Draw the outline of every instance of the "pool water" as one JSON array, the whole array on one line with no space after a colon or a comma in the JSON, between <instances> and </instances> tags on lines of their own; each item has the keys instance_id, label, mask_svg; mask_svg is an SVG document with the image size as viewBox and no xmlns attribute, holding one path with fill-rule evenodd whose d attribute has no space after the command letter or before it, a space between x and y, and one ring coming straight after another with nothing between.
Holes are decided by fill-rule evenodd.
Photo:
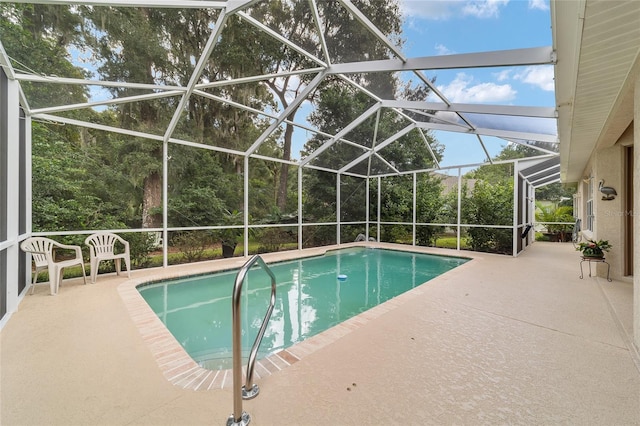
<instances>
[{"instance_id":1,"label":"pool water","mask_svg":"<svg viewBox=\"0 0 640 426\"><path fill-rule=\"evenodd\" d=\"M357 247L332 251L320 256L269 264L277 281L276 303L258 354L259 358L284 349L332 327L356 315L382 303L466 262L467 258L430 255L392 250ZM237 270L190 277L141 286L139 292L191 357L204 368L222 369L231 367L232 329L231 296ZM241 303L243 356L247 356L266 312L270 298L271 280L264 270L256 266L247 273Z\"/></svg>"}]
</instances>

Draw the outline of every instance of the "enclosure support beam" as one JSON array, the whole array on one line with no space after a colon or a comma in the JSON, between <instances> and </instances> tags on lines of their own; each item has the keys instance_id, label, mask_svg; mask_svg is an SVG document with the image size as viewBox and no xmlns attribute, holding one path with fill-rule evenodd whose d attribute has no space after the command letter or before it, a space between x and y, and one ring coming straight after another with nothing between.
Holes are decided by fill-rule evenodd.
<instances>
[{"instance_id":1,"label":"enclosure support beam","mask_svg":"<svg viewBox=\"0 0 640 426\"><path fill-rule=\"evenodd\" d=\"M248 251L249 247L248 235L249 233L248 229L249 209L249 172L250 174L249 165L249 156L244 156L244 190L243 223L244 227L243 231L244 257L248 257L249 253Z\"/></svg>"},{"instance_id":2,"label":"enclosure support beam","mask_svg":"<svg viewBox=\"0 0 640 426\"><path fill-rule=\"evenodd\" d=\"M457 243L457 251L461 250L461 246L460 242L461 238L461 211L462 189L462 169L458 167L458 182L457 205L457 239L456 237Z\"/></svg>"},{"instance_id":3,"label":"enclosure support beam","mask_svg":"<svg viewBox=\"0 0 640 426\"><path fill-rule=\"evenodd\" d=\"M381 179L382 178L378 177L378 190L377 211L377 241L380 242L381 240L381 228L380 230L381 224Z\"/></svg>"},{"instance_id":4,"label":"enclosure support beam","mask_svg":"<svg viewBox=\"0 0 640 426\"><path fill-rule=\"evenodd\" d=\"M415 246L416 244L416 229L417 207L417 174L413 172L413 189L412 212L412 245Z\"/></svg>"},{"instance_id":5,"label":"enclosure support beam","mask_svg":"<svg viewBox=\"0 0 640 426\"><path fill-rule=\"evenodd\" d=\"M341 175L336 173L336 219L337 227L336 242L339 246L341 243L340 234L341 222L340 217L341 219L341 193L340 189L341 185Z\"/></svg>"},{"instance_id":6,"label":"enclosure support beam","mask_svg":"<svg viewBox=\"0 0 640 426\"><path fill-rule=\"evenodd\" d=\"M366 241L369 241L369 237L370 233L369 234L370 222L370 178L366 177L366 207L365 205L366 216L365 227L366 225L365 231L365 235Z\"/></svg>"},{"instance_id":7,"label":"enclosure support beam","mask_svg":"<svg viewBox=\"0 0 640 426\"><path fill-rule=\"evenodd\" d=\"M168 226L168 160L169 156L168 151L168 141L163 141L162 146L162 203L162 238L163 268L168 267L168 234L167 230Z\"/></svg>"},{"instance_id":8,"label":"enclosure support beam","mask_svg":"<svg viewBox=\"0 0 640 426\"><path fill-rule=\"evenodd\" d=\"M303 249L303 205L302 201L303 187L303 183L302 181L303 177L302 168L298 166L298 249L301 250Z\"/></svg>"},{"instance_id":9,"label":"enclosure support beam","mask_svg":"<svg viewBox=\"0 0 640 426\"><path fill-rule=\"evenodd\" d=\"M399 59L387 59L334 64L329 69L330 74L349 74L381 72L389 72L423 70L455 69L472 68L497 67L536 65L553 65L556 61L552 46L484 52L420 57L409 58L405 60Z\"/></svg>"},{"instance_id":10,"label":"enclosure support beam","mask_svg":"<svg viewBox=\"0 0 640 426\"><path fill-rule=\"evenodd\" d=\"M518 206L519 190L518 179L519 175L518 171L519 167L519 163L517 160L513 165L513 218L512 222L513 226L512 231L512 256L516 258L518 254L517 252L518 242L517 238L519 237L518 232Z\"/></svg>"}]
</instances>

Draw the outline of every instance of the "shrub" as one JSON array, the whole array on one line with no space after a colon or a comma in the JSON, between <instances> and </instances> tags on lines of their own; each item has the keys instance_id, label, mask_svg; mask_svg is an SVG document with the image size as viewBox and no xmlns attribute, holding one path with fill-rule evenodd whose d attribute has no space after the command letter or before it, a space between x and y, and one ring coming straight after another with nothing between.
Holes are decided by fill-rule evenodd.
<instances>
[{"instance_id":1,"label":"shrub","mask_svg":"<svg viewBox=\"0 0 640 426\"><path fill-rule=\"evenodd\" d=\"M187 231L175 235L172 239L172 245L176 246L180 251L185 262L189 263L199 261L203 259L206 248L213 244L214 236L212 232L208 231Z\"/></svg>"}]
</instances>

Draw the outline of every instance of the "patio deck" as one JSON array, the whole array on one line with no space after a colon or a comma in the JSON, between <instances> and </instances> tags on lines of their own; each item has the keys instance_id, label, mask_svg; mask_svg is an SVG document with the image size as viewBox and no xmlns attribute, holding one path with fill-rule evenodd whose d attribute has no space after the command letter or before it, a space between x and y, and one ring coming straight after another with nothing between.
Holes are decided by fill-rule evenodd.
<instances>
[{"instance_id":1,"label":"patio deck","mask_svg":"<svg viewBox=\"0 0 640 426\"><path fill-rule=\"evenodd\" d=\"M427 283L404 298L331 339L318 338L315 348L287 367L257 380L262 392L256 399L243 403L254 425L317 425L536 424L625 425L640 424L640 359L631 344L633 283L594 278L579 279L579 256L570 244L538 242L516 258L496 255L429 249L423 251L475 257L474 260ZM37 287L34 296L27 295L0 334L1 377L0 424L6 425L223 425L233 410L231 387L207 390L187 390L168 381L123 299L123 287L152 278L199 272L226 265L242 263L243 258L156 270L132 271L132 281L112 275L99 276L96 284L83 285L81 280L64 280L56 297L48 295L48 286ZM299 252L266 256L268 261Z\"/></svg>"}]
</instances>

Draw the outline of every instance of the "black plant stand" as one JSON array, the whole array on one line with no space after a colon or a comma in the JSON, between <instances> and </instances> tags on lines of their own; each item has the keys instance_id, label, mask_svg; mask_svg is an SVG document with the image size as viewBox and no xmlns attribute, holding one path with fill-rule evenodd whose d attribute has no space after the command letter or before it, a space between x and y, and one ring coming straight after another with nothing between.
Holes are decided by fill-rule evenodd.
<instances>
[{"instance_id":1,"label":"black plant stand","mask_svg":"<svg viewBox=\"0 0 640 426\"><path fill-rule=\"evenodd\" d=\"M594 262L601 263L605 263L607 266L607 281L611 282L610 275L610 264L606 261L604 257L587 257L583 256L581 259L580 264L580 268L581 272L580 279L584 278L583 277L582 263L584 262L588 262L589 266L589 277L593 276L592 275L591 270L591 263Z\"/></svg>"}]
</instances>

